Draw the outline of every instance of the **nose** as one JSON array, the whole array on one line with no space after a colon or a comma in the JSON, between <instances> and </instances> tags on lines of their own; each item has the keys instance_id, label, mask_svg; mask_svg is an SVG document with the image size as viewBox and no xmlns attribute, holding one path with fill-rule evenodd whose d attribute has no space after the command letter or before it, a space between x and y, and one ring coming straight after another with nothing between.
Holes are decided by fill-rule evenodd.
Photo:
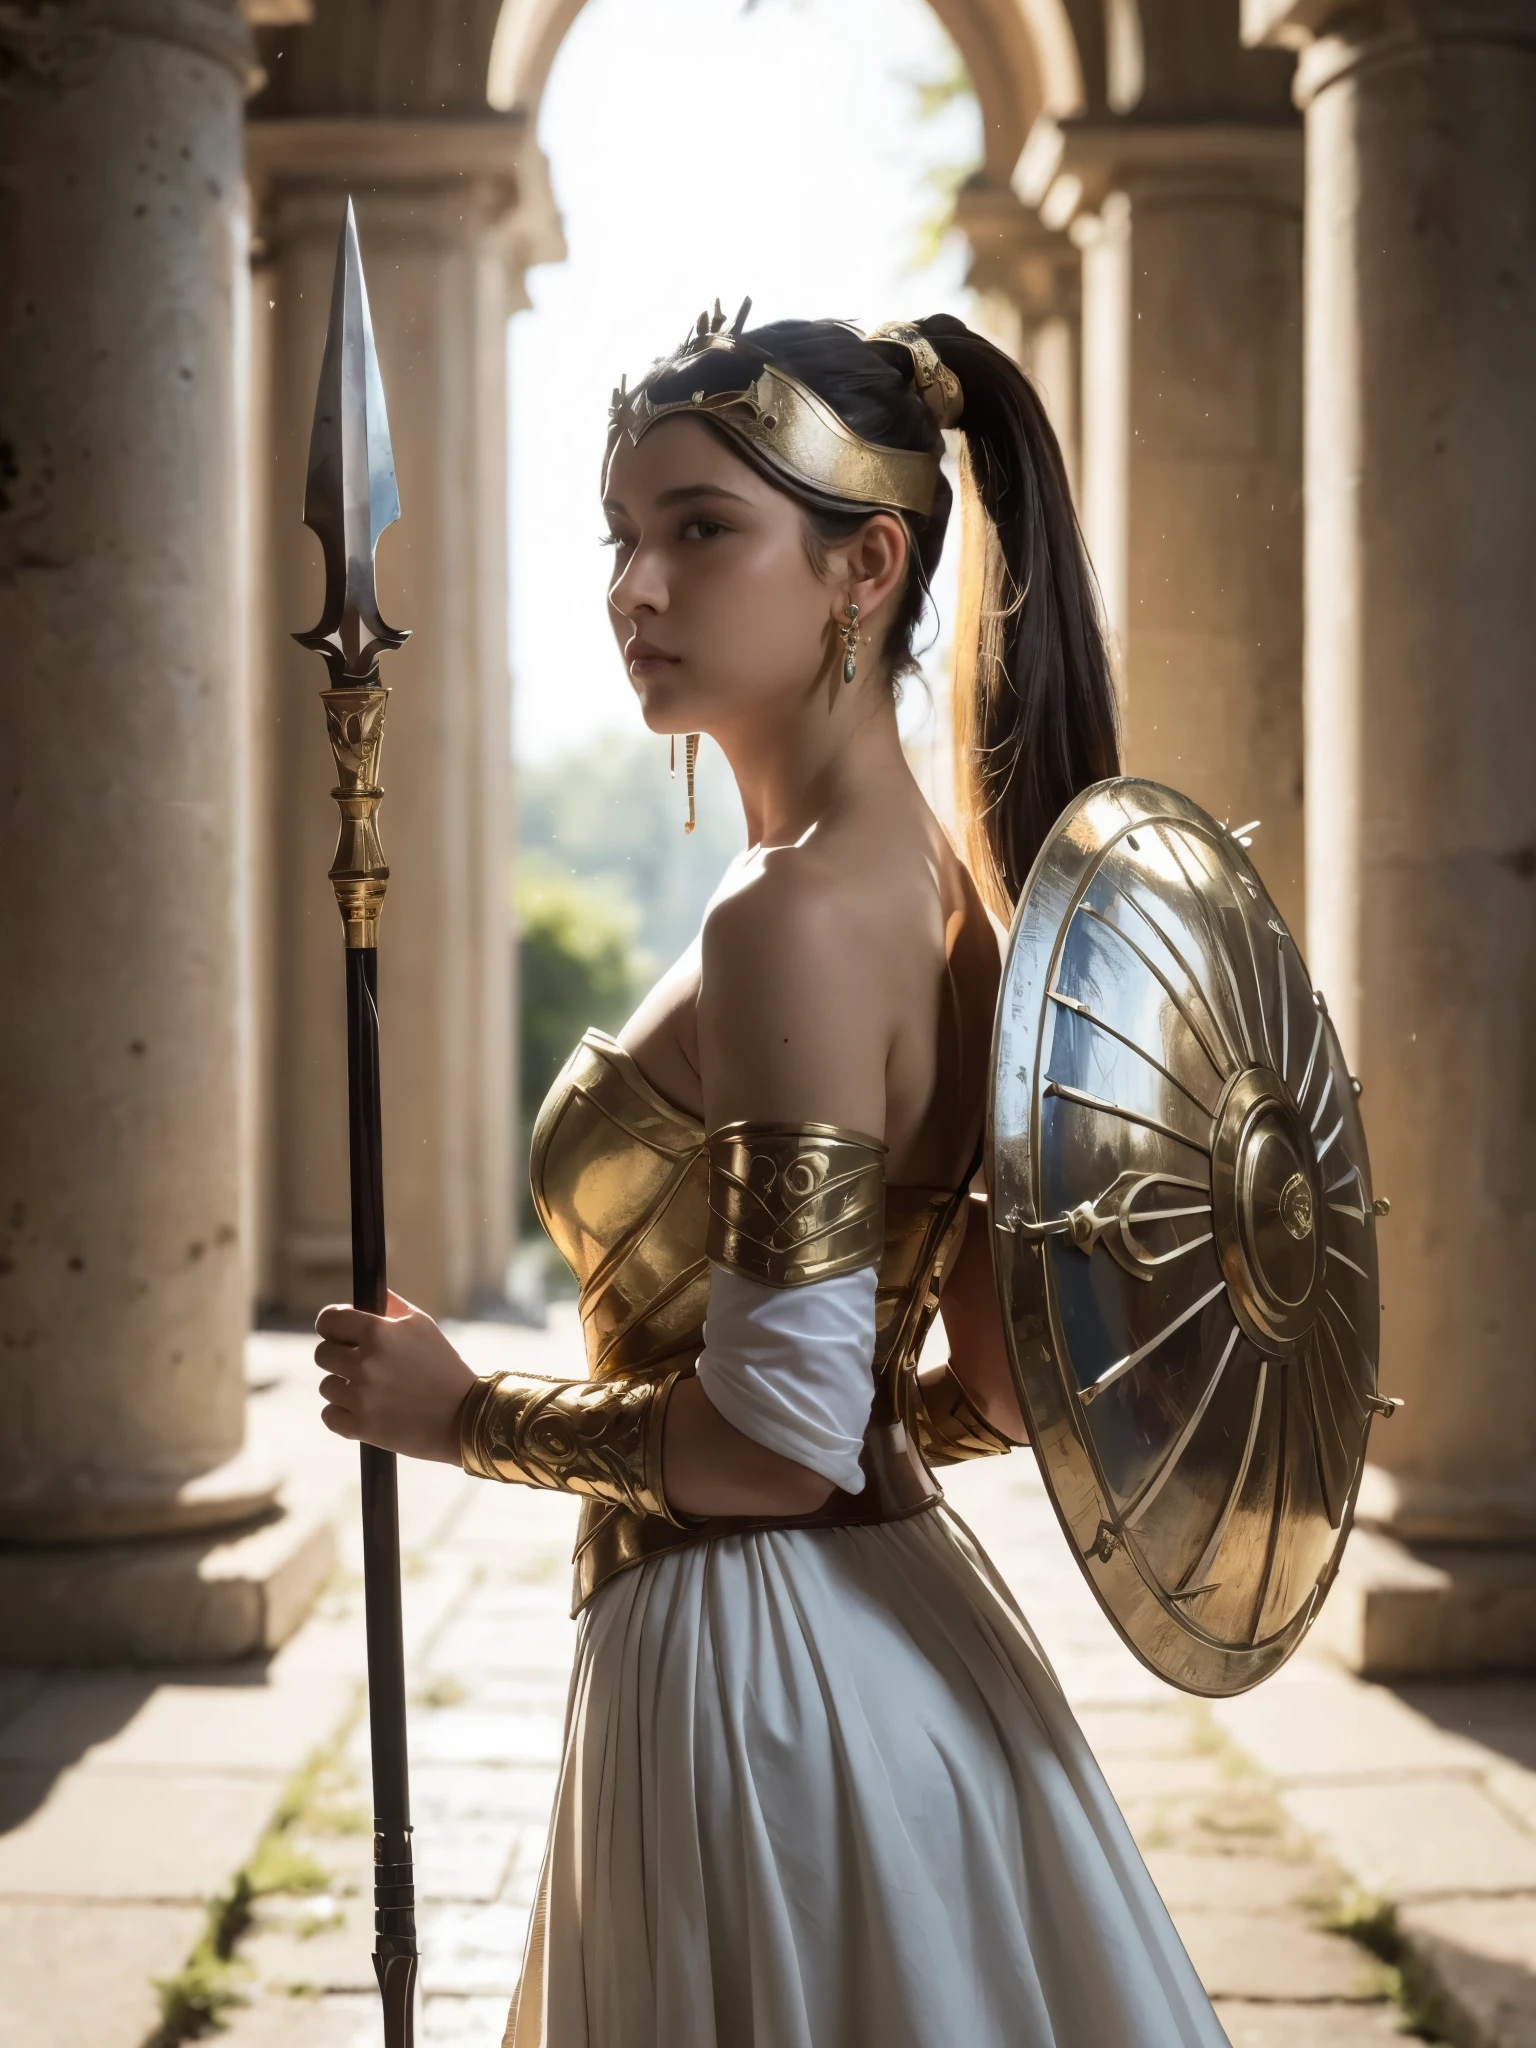
<instances>
[{"instance_id":1,"label":"nose","mask_svg":"<svg viewBox=\"0 0 1536 2048\"><path fill-rule=\"evenodd\" d=\"M611 585L608 603L622 616L632 619L642 612L658 615L667 609L666 577L653 549L648 549L643 541L637 545Z\"/></svg>"}]
</instances>

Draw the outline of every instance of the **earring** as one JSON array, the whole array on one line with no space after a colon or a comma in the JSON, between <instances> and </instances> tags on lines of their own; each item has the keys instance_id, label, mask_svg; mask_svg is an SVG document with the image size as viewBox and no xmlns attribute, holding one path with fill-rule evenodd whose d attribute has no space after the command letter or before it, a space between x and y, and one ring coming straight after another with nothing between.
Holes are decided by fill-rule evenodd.
<instances>
[{"instance_id":1,"label":"earring","mask_svg":"<svg viewBox=\"0 0 1536 2048\"><path fill-rule=\"evenodd\" d=\"M695 771L700 739L700 733L692 732L685 735L685 767L688 813L684 828L686 834L692 834L696 826L695 795Z\"/></svg>"},{"instance_id":2,"label":"earring","mask_svg":"<svg viewBox=\"0 0 1536 2048\"><path fill-rule=\"evenodd\" d=\"M855 681L857 656L856 652L859 642L858 626L859 606L851 601L846 607L844 615L849 623L840 630L844 645L843 681L846 686Z\"/></svg>"}]
</instances>

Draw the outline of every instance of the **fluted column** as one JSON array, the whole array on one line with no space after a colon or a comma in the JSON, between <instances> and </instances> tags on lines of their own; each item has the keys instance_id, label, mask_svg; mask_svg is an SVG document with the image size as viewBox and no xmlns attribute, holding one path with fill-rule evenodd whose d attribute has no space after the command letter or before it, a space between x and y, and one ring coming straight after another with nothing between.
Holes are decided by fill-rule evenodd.
<instances>
[{"instance_id":1,"label":"fluted column","mask_svg":"<svg viewBox=\"0 0 1536 2048\"><path fill-rule=\"evenodd\" d=\"M1079 398L1081 343L1080 256L1067 234L1044 226L1036 212L1023 205L1011 189L995 187L980 176L959 190L953 219L972 249L967 281L982 297L984 313L999 339L1028 372L1041 395L1062 450L1074 496L1078 494L1080 473Z\"/></svg>"},{"instance_id":2,"label":"fluted column","mask_svg":"<svg viewBox=\"0 0 1536 2048\"><path fill-rule=\"evenodd\" d=\"M1402 1539L1530 1546L1518 1614L1512 1561L1497 1599L1486 1586L1464 1602L1451 1661L1536 1661L1536 1347L1531 1306L1536 1254L1536 629L1536 118L1536 19L1522 0L1399 0L1375 8L1275 0L1250 8L1249 31L1306 42L1296 78L1307 129L1307 721L1309 956L1361 1078L1376 1181L1394 1205L1382 1232L1383 1384L1407 1405L1374 1439L1362 1516Z\"/></svg>"},{"instance_id":3,"label":"fluted column","mask_svg":"<svg viewBox=\"0 0 1536 2048\"><path fill-rule=\"evenodd\" d=\"M91 0L0 15L0 286L0 645L4 650L0 890L0 1337L6 1416L0 1431L0 1538L79 1540L207 1527L251 1515L273 1488L244 1459L241 1051L243 638L237 369L246 314L246 229L241 187L241 108L251 51L235 0ZM67 1656L90 1646L34 1633L13 1605L7 1634ZM20 1567L8 1566L8 1600L24 1600Z\"/></svg>"},{"instance_id":4,"label":"fluted column","mask_svg":"<svg viewBox=\"0 0 1536 2048\"><path fill-rule=\"evenodd\" d=\"M1067 228L1082 253L1081 513L1120 653L1128 768L1184 790L1232 824L1261 820L1255 854L1280 907L1299 929L1303 913L1301 646L1301 133L1283 113L1193 118L1098 115L1061 122L1056 152L1032 142L1043 220Z\"/></svg>"},{"instance_id":5,"label":"fluted column","mask_svg":"<svg viewBox=\"0 0 1536 2048\"><path fill-rule=\"evenodd\" d=\"M256 296L267 370L265 655L258 683L261 848L273 876L268 947L274 978L270 1090L261 1112L270 1132L264 1293L299 1314L346 1293L350 1272L340 931L326 874L335 826L314 661L285 638L317 612L319 550L299 523L305 457L335 246L347 194L354 196L404 511L379 548L379 587L386 616L414 636L392 663L381 830L391 871L381 949L385 1150L391 1284L436 1313L461 1313L502 1292L512 1233L512 956L509 895L510 701L506 640L506 328L527 264L561 252L541 157L521 116L439 118L285 117L249 123L249 158L262 244Z\"/></svg>"}]
</instances>

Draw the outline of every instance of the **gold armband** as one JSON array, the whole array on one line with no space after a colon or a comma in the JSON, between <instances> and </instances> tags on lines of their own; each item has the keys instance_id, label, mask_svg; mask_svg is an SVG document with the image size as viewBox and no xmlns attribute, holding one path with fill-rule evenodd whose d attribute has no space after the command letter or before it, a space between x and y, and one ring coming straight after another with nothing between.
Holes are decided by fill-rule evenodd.
<instances>
[{"instance_id":1,"label":"gold armband","mask_svg":"<svg viewBox=\"0 0 1536 2048\"><path fill-rule=\"evenodd\" d=\"M1007 1453L1016 1447L1013 1441L987 1421L976 1408L947 1360L942 1365L927 1367L917 1374L910 1429L925 1463L931 1468Z\"/></svg>"},{"instance_id":2,"label":"gold armband","mask_svg":"<svg viewBox=\"0 0 1536 2048\"><path fill-rule=\"evenodd\" d=\"M709 1220L707 1250L711 1262L764 1284L782 1287L803 1285L880 1264L884 1234L884 1147L866 1136L834 1126L737 1122L724 1127L707 1139Z\"/></svg>"},{"instance_id":3,"label":"gold armband","mask_svg":"<svg viewBox=\"0 0 1536 2048\"><path fill-rule=\"evenodd\" d=\"M675 1521L666 1505L662 1481L662 1440L666 1406L678 1372L659 1380L621 1374L608 1379L557 1381L520 1373L498 1373L476 1381L460 1411L461 1466L471 1475L577 1494L626 1507L635 1513Z\"/></svg>"}]
</instances>

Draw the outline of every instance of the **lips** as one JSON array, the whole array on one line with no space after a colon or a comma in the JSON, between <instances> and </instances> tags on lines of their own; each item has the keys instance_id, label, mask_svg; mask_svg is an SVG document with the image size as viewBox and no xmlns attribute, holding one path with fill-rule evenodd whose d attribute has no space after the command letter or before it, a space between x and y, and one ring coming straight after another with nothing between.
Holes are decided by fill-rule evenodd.
<instances>
[{"instance_id":1,"label":"lips","mask_svg":"<svg viewBox=\"0 0 1536 2048\"><path fill-rule=\"evenodd\" d=\"M632 674L648 673L665 666L674 665L679 658L669 655L649 642L637 639L631 642L626 651L626 662Z\"/></svg>"}]
</instances>

